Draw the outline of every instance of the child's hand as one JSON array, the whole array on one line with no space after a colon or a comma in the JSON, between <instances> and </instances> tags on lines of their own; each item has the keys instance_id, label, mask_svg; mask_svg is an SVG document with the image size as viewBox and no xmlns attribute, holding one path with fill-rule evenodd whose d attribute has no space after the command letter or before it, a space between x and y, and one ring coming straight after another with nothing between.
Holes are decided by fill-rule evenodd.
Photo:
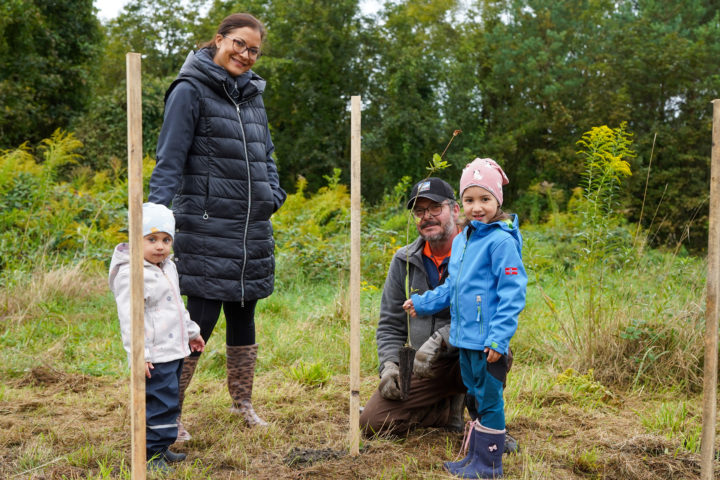
<instances>
[{"instance_id":1,"label":"child's hand","mask_svg":"<svg viewBox=\"0 0 720 480\"><path fill-rule=\"evenodd\" d=\"M404 302L402 308L409 313L412 317L416 317L416 312L413 303L411 299L409 299Z\"/></svg>"},{"instance_id":2,"label":"child's hand","mask_svg":"<svg viewBox=\"0 0 720 480\"><path fill-rule=\"evenodd\" d=\"M151 378L150 370L155 368L151 362L146 362L145 369L145 373L147 378Z\"/></svg>"},{"instance_id":3,"label":"child's hand","mask_svg":"<svg viewBox=\"0 0 720 480\"><path fill-rule=\"evenodd\" d=\"M487 347L483 350L487 355L487 362L489 363L493 363L499 360L502 356L500 353Z\"/></svg>"},{"instance_id":4,"label":"child's hand","mask_svg":"<svg viewBox=\"0 0 720 480\"><path fill-rule=\"evenodd\" d=\"M189 344L191 351L196 352L203 352L205 347L205 343L202 337L203 336L198 335L195 339L189 341Z\"/></svg>"}]
</instances>

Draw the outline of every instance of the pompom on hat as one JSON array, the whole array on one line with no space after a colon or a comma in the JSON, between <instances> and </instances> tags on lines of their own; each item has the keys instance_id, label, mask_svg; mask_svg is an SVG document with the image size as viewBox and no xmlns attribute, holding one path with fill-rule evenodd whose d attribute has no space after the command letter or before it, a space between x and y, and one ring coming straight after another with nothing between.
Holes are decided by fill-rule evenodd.
<instances>
[{"instance_id":1,"label":"pompom on hat","mask_svg":"<svg viewBox=\"0 0 720 480\"><path fill-rule=\"evenodd\" d=\"M147 202L142 205L142 233L143 237L153 233L164 232L168 234L174 239L175 227L175 220L172 211L163 205Z\"/></svg>"},{"instance_id":2,"label":"pompom on hat","mask_svg":"<svg viewBox=\"0 0 720 480\"><path fill-rule=\"evenodd\" d=\"M464 168L462 174L460 182L460 198L468 187L477 186L489 191L496 199L500 206L503 202L503 193L502 186L509 183L507 176L498 163L491 159L487 158L476 158Z\"/></svg>"}]
</instances>

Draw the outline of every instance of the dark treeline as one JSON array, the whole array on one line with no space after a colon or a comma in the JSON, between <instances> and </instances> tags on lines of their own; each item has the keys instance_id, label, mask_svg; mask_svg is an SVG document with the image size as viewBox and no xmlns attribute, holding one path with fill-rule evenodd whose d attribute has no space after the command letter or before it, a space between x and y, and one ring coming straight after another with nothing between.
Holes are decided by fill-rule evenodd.
<instances>
[{"instance_id":1,"label":"dark treeline","mask_svg":"<svg viewBox=\"0 0 720 480\"><path fill-rule=\"evenodd\" d=\"M673 245L684 238L693 249L705 248L712 108L709 102L720 95L720 1L507 0L503 1L411 0L387 2L377 15L363 16L358 0L293 0L207 1L133 0L116 19L103 26L96 18L91 0L5 0L0 8L0 149L46 138L57 127L71 129L84 143L85 168L103 169L126 159L125 52L143 52L144 143L146 152L152 154L162 119L164 92L194 44L211 39L218 22L229 13L249 10L266 23L269 35L263 53L254 70L269 81L265 97L283 185L291 192L299 174L307 178L310 191L324 184L333 167L347 168L349 153L349 96L363 95L363 192L367 200L379 198L405 176L420 178L433 153L441 152L454 130L462 129L446 156L453 166L442 176L455 183L462 167L476 156L492 156L505 168L511 180L506 196L509 207L531 221L539 221L555 204L562 210L579 180L582 163L576 158L576 141L594 125L619 126L623 121L635 136L633 174L622 198L628 220L637 221L643 201L650 154L656 137L643 219L656 243Z\"/></svg>"}]
</instances>

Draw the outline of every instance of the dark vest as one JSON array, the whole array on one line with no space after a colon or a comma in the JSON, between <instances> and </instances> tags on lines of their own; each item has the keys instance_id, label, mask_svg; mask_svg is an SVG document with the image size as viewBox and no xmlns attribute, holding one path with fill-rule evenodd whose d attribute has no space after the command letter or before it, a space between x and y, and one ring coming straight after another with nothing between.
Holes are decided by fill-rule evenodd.
<instances>
[{"instance_id":1,"label":"dark vest","mask_svg":"<svg viewBox=\"0 0 720 480\"><path fill-rule=\"evenodd\" d=\"M168 90L168 95L178 82L189 81L200 95L199 115L192 145L185 164L180 188L172 203L176 221L175 256L182 294L226 301L241 301L263 298L272 294L274 277L274 243L270 218L274 209L274 197L268 178L266 145L267 119L262 97L264 81L255 75L236 101L227 93L228 85L202 73L205 65L193 57L194 64L184 66L179 77Z\"/></svg>"}]
</instances>

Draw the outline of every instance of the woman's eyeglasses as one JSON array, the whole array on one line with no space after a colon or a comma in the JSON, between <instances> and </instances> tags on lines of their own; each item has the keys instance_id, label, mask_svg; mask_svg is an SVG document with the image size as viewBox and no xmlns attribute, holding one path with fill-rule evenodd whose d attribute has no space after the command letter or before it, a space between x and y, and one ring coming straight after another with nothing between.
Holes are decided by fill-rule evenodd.
<instances>
[{"instance_id":1,"label":"woman's eyeglasses","mask_svg":"<svg viewBox=\"0 0 720 480\"><path fill-rule=\"evenodd\" d=\"M261 55L261 52L259 48L255 47L248 47L245 41L241 39L238 39L225 35L222 36L225 38L231 39L233 43L233 50L238 54L244 54L246 51L250 57L258 59Z\"/></svg>"}]
</instances>

